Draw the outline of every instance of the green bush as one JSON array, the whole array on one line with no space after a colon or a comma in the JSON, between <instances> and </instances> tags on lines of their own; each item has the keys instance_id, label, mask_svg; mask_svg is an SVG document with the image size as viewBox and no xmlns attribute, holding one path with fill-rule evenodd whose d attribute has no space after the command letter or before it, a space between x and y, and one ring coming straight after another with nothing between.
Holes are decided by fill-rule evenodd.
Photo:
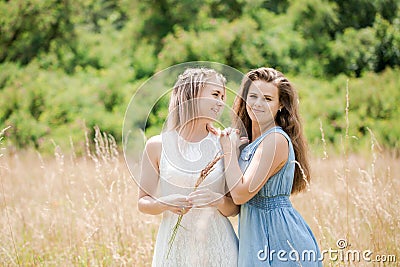
<instances>
[{"instance_id":1,"label":"green bush","mask_svg":"<svg viewBox=\"0 0 400 267\"><path fill-rule=\"evenodd\" d=\"M274 67L289 75L298 86L302 104L301 108L308 140L315 149L321 148L321 123L328 145L340 149L347 127L345 115L347 79L349 83L350 104L348 133L351 137L350 146L356 140L366 146L370 142L369 128L385 148L399 150L397 122L399 118L399 93L397 89L400 60L400 2L392 0L376 1L358 0L354 1L312 0L286 1L223 1L209 0L201 2L168 0L164 1L80 0L74 2L49 0L43 1L16 1L0 1L0 126L12 125L7 139L20 149L31 146L44 151L53 151L54 143L70 146L70 139L77 144L84 142L84 133L87 128L92 137L95 124L121 141L123 119L126 108L133 94L146 80L157 72L178 63L201 60L223 63L244 72L260 66ZM166 116L167 101L163 100L150 113L149 120L146 121L155 91L149 90L147 98L136 107L134 117L127 123L152 135L158 133Z\"/></svg>"}]
</instances>

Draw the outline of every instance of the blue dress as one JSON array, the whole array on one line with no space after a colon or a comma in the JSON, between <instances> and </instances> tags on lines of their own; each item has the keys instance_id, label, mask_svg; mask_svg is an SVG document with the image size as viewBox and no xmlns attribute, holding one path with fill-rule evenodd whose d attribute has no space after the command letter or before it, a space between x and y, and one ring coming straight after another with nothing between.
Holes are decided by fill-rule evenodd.
<instances>
[{"instance_id":1,"label":"blue dress","mask_svg":"<svg viewBox=\"0 0 400 267\"><path fill-rule=\"evenodd\" d=\"M242 205L239 217L239 251L238 266L242 267L248 266L321 266L320 253L317 242L311 230L299 213L293 208L289 198L293 184L295 165L294 161L295 157L293 147L289 136L283 131L281 127L273 127L264 133L254 141L245 147L240 155L239 162L243 174L248 167L257 148L264 138L270 133L277 132L281 134L288 140L289 148L288 160L282 169L272 176L256 195L246 203Z\"/></svg>"}]
</instances>

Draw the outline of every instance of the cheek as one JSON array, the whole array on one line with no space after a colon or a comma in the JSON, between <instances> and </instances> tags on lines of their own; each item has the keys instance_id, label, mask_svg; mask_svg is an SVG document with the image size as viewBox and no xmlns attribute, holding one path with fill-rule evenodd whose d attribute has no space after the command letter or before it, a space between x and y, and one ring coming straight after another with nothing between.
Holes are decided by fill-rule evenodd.
<instances>
[{"instance_id":1,"label":"cheek","mask_svg":"<svg viewBox=\"0 0 400 267\"><path fill-rule=\"evenodd\" d=\"M200 110L203 106L204 109L205 106L209 106L213 103L212 99L204 97L200 99L198 103L199 103Z\"/></svg>"},{"instance_id":2,"label":"cheek","mask_svg":"<svg viewBox=\"0 0 400 267\"><path fill-rule=\"evenodd\" d=\"M255 101L250 98L249 98L245 100L247 101L246 102L245 105L246 103L246 108L247 110L251 109L251 108L253 105Z\"/></svg>"},{"instance_id":3,"label":"cheek","mask_svg":"<svg viewBox=\"0 0 400 267\"><path fill-rule=\"evenodd\" d=\"M273 102L267 102L267 106L272 110L277 110L279 106L279 103Z\"/></svg>"},{"instance_id":4,"label":"cheek","mask_svg":"<svg viewBox=\"0 0 400 267\"><path fill-rule=\"evenodd\" d=\"M268 115L272 117L276 117L275 116L277 113L277 108L276 110L275 106L271 106L271 104L268 108Z\"/></svg>"}]
</instances>

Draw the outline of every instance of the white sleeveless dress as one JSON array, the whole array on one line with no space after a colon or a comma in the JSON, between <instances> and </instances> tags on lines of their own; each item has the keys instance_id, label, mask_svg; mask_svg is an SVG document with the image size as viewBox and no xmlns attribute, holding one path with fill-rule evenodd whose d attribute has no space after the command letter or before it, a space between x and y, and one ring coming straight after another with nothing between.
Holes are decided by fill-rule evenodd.
<instances>
[{"instance_id":1,"label":"white sleeveless dress","mask_svg":"<svg viewBox=\"0 0 400 267\"><path fill-rule=\"evenodd\" d=\"M238 248L238 239L229 220L213 207L193 208L183 216L181 223L182 227L179 227L168 257L169 243L173 228L179 216L169 211L164 212L157 236L152 266L156 267L163 266L171 266L175 267L184 266L237 266ZM162 150L159 167L160 172L159 195L164 196L172 194L182 194L187 195L191 193L202 169L208 164L221 149L218 137L210 134L200 142L187 142L174 131L162 133ZM198 189L207 188L215 192L226 194L226 187L223 165L223 158L216 164L214 169L201 184Z\"/></svg>"}]
</instances>

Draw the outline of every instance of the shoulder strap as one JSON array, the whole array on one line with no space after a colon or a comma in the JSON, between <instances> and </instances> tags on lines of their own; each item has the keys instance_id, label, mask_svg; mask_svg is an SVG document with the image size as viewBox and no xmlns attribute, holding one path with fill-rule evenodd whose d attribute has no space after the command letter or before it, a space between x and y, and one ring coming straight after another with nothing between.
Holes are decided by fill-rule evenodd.
<instances>
[{"instance_id":1,"label":"shoulder strap","mask_svg":"<svg viewBox=\"0 0 400 267\"><path fill-rule=\"evenodd\" d=\"M265 138L268 135L275 132L283 133L284 134L286 138L288 138L287 134L284 132L280 126L275 126L268 130L255 140L255 147L259 147L258 146Z\"/></svg>"},{"instance_id":2,"label":"shoulder strap","mask_svg":"<svg viewBox=\"0 0 400 267\"><path fill-rule=\"evenodd\" d=\"M254 149L258 149L257 148L262 141L263 141L266 136L272 133L274 133L276 132L281 134L287 139L289 147L289 158L292 153L294 157L294 154L293 145L289 136L280 126L276 126L268 130L259 137L255 142Z\"/></svg>"}]
</instances>

